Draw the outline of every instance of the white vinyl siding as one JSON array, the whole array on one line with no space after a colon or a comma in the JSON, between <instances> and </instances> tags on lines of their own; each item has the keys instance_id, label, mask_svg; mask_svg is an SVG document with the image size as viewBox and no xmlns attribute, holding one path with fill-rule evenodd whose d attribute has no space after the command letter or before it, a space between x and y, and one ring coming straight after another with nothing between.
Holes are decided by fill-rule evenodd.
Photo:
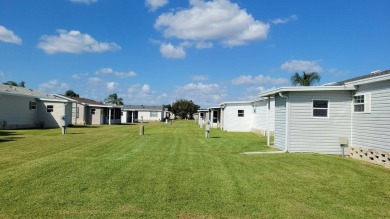
<instances>
[{"instance_id":1,"label":"white vinyl siding","mask_svg":"<svg viewBox=\"0 0 390 219\"><path fill-rule=\"evenodd\" d=\"M369 84L364 85L360 85L355 95L363 95L369 93L371 98L370 105L371 113L353 113L352 116L353 120L352 127L352 145L356 147L367 147L375 149L381 151L390 151L390 137L389 133L390 127L390 80Z\"/></svg>"},{"instance_id":2,"label":"white vinyl siding","mask_svg":"<svg viewBox=\"0 0 390 219\"><path fill-rule=\"evenodd\" d=\"M275 132L274 137L275 147L281 150L285 150L285 144L286 132L285 134L286 126L286 98L281 98L283 97L276 96L275 99Z\"/></svg>"},{"instance_id":3,"label":"white vinyl siding","mask_svg":"<svg viewBox=\"0 0 390 219\"><path fill-rule=\"evenodd\" d=\"M249 103L232 103L226 104L226 105L223 112L224 123L223 128L225 131L238 132L251 132L251 127L253 115L253 110L252 103L247 102ZM242 117L238 114L239 110L244 110L244 113Z\"/></svg>"},{"instance_id":4,"label":"white vinyl siding","mask_svg":"<svg viewBox=\"0 0 390 219\"><path fill-rule=\"evenodd\" d=\"M27 107L30 102L35 102L35 98L31 97L20 97L9 95L2 94L0 97L0 120L1 126L4 120L7 124L7 128L13 129L18 128L31 128L36 126L37 122L36 118L38 110L31 110Z\"/></svg>"},{"instance_id":5,"label":"white vinyl siding","mask_svg":"<svg viewBox=\"0 0 390 219\"><path fill-rule=\"evenodd\" d=\"M270 110L268 113L268 104L268 100L260 101L258 101L254 103L255 111L252 122L252 130L256 132L260 132L265 135L266 129L267 131L268 126L267 121L268 123L268 114L269 112L269 124L270 122L269 127L271 132L274 132L274 123L275 117L274 119L275 113L275 102L273 98L270 102Z\"/></svg>"},{"instance_id":6,"label":"white vinyl siding","mask_svg":"<svg viewBox=\"0 0 390 219\"><path fill-rule=\"evenodd\" d=\"M339 144L339 137L345 137L350 138L351 124L351 92L347 91L319 91L315 92L290 92L289 98L290 104L289 108L290 112L289 139L289 152L311 152L331 154L340 154L341 150ZM320 119L316 117L313 117L313 104L312 100L328 100L327 119Z\"/></svg>"}]
</instances>

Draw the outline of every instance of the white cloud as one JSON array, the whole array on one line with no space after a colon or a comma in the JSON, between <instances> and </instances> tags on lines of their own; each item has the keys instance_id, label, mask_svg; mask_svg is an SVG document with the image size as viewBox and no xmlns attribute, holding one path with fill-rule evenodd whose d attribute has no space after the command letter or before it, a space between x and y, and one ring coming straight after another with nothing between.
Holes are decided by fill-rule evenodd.
<instances>
[{"instance_id":1,"label":"white cloud","mask_svg":"<svg viewBox=\"0 0 390 219\"><path fill-rule=\"evenodd\" d=\"M107 82L107 89L108 91L112 91L116 89L119 85L119 83L115 82Z\"/></svg>"},{"instance_id":2,"label":"white cloud","mask_svg":"<svg viewBox=\"0 0 390 219\"><path fill-rule=\"evenodd\" d=\"M129 87L128 90L127 89L129 95L134 95L143 96L147 95L152 94L152 92L150 86L151 85L146 84L142 85L138 84L134 84Z\"/></svg>"},{"instance_id":3,"label":"white cloud","mask_svg":"<svg viewBox=\"0 0 390 219\"><path fill-rule=\"evenodd\" d=\"M204 75L196 75L192 77L192 80L195 81L207 81L208 80L208 76Z\"/></svg>"},{"instance_id":4,"label":"white cloud","mask_svg":"<svg viewBox=\"0 0 390 219\"><path fill-rule=\"evenodd\" d=\"M94 38L87 34L80 33L79 31L73 30L69 31L65 30L57 30L59 35L45 35L41 37L38 47L43 50L48 54L63 53L72 53L76 54L85 53L100 53L102 52L120 50L121 48L117 44L113 43L98 42Z\"/></svg>"},{"instance_id":5,"label":"white cloud","mask_svg":"<svg viewBox=\"0 0 390 219\"><path fill-rule=\"evenodd\" d=\"M99 0L70 0L70 2L74 3L78 3L85 4L89 5L93 3L95 3Z\"/></svg>"},{"instance_id":6,"label":"white cloud","mask_svg":"<svg viewBox=\"0 0 390 219\"><path fill-rule=\"evenodd\" d=\"M198 42L216 41L228 46L235 46L242 45L254 40L263 40L267 38L270 25L257 20L255 20L252 15L247 13L245 9L241 9L238 5L227 0L215 0L211 1L195 0L190 0L190 8L162 14L157 19L154 26L156 29L161 30L166 38L176 38L182 40L188 40Z\"/></svg>"},{"instance_id":7,"label":"white cloud","mask_svg":"<svg viewBox=\"0 0 390 219\"><path fill-rule=\"evenodd\" d=\"M176 47L173 45L169 43L167 44L164 43L160 45L160 53L166 58L178 59L182 59L186 57L186 53L183 47L182 46L178 46Z\"/></svg>"},{"instance_id":8,"label":"white cloud","mask_svg":"<svg viewBox=\"0 0 390 219\"><path fill-rule=\"evenodd\" d=\"M70 89L69 88L69 86L65 83L57 81L59 80L54 79L54 80L40 84L38 89L43 92L51 94L64 94L66 90Z\"/></svg>"},{"instance_id":9,"label":"white cloud","mask_svg":"<svg viewBox=\"0 0 390 219\"><path fill-rule=\"evenodd\" d=\"M265 76L260 74L261 75L256 76L246 75L239 76L238 78L232 80L232 84L237 85L248 84L252 84L271 85L279 85L288 84L289 82L289 80L285 78L273 78L269 76Z\"/></svg>"},{"instance_id":10,"label":"white cloud","mask_svg":"<svg viewBox=\"0 0 390 219\"><path fill-rule=\"evenodd\" d=\"M0 41L6 42L7 43L11 43L19 45L23 44L22 43L22 41L20 37L13 33L13 31L9 30L3 26L0 25Z\"/></svg>"},{"instance_id":11,"label":"white cloud","mask_svg":"<svg viewBox=\"0 0 390 219\"><path fill-rule=\"evenodd\" d=\"M185 98L183 99L193 100L193 102L197 104L205 107L206 106L210 106L215 105L223 101L223 100L227 95L227 90L226 88L215 83L206 84L200 83L194 84L196 83L190 83L183 86L176 87L175 94L176 99L180 99Z\"/></svg>"},{"instance_id":12,"label":"white cloud","mask_svg":"<svg viewBox=\"0 0 390 219\"><path fill-rule=\"evenodd\" d=\"M5 76L4 72L0 71L0 77L4 77Z\"/></svg>"},{"instance_id":13,"label":"white cloud","mask_svg":"<svg viewBox=\"0 0 390 219\"><path fill-rule=\"evenodd\" d=\"M285 18L278 18L271 21L274 24L285 24L291 21L294 21L298 20L298 16L294 15L289 16L291 17Z\"/></svg>"},{"instance_id":14,"label":"white cloud","mask_svg":"<svg viewBox=\"0 0 390 219\"><path fill-rule=\"evenodd\" d=\"M281 69L290 72L322 72L323 70L323 68L315 61L297 60L290 60L292 61L288 61L281 65Z\"/></svg>"},{"instance_id":15,"label":"white cloud","mask_svg":"<svg viewBox=\"0 0 390 219\"><path fill-rule=\"evenodd\" d=\"M120 78L133 77L135 77L137 74L133 71L125 72L115 71L111 68L103 68L95 72L98 75L103 75L112 74Z\"/></svg>"},{"instance_id":16,"label":"white cloud","mask_svg":"<svg viewBox=\"0 0 390 219\"><path fill-rule=\"evenodd\" d=\"M146 0L145 3L145 4L149 9L150 11L154 11L161 7L162 7L168 4L168 0Z\"/></svg>"}]
</instances>

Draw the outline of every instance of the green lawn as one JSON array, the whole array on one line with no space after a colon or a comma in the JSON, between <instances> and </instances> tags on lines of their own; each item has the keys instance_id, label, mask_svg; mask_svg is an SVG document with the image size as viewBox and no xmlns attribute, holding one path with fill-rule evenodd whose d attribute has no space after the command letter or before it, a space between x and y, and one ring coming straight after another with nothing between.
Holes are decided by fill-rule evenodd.
<instances>
[{"instance_id":1,"label":"green lawn","mask_svg":"<svg viewBox=\"0 0 390 219\"><path fill-rule=\"evenodd\" d=\"M60 129L38 130L0 131L0 218L29 217L44 217L155 218L383 218L390 217L390 169L336 156L301 154L245 155L240 152L273 150L265 146L266 139L251 133L228 133L213 129L209 139L204 139L204 130L200 129L193 121L180 121L170 125L159 123L145 123L145 136L139 136L139 125L92 126L68 129L68 135L62 136Z\"/></svg>"}]
</instances>

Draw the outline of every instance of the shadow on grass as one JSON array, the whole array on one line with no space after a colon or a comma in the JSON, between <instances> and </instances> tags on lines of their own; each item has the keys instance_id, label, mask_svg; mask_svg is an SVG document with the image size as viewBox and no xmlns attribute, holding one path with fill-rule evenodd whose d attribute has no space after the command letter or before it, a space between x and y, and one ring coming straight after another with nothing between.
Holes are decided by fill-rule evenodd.
<instances>
[{"instance_id":1,"label":"shadow on grass","mask_svg":"<svg viewBox=\"0 0 390 219\"><path fill-rule=\"evenodd\" d=\"M216 138L217 139L222 137L216 136L211 137L209 138Z\"/></svg>"},{"instance_id":2,"label":"shadow on grass","mask_svg":"<svg viewBox=\"0 0 390 219\"><path fill-rule=\"evenodd\" d=\"M102 126L95 125L97 126L91 125L71 125L67 127L70 128L99 128Z\"/></svg>"},{"instance_id":3,"label":"shadow on grass","mask_svg":"<svg viewBox=\"0 0 390 219\"><path fill-rule=\"evenodd\" d=\"M18 134L12 131L0 131L0 143L2 142L6 142L15 141L22 138L23 137L18 136ZM16 137L17 136L19 137Z\"/></svg>"}]
</instances>

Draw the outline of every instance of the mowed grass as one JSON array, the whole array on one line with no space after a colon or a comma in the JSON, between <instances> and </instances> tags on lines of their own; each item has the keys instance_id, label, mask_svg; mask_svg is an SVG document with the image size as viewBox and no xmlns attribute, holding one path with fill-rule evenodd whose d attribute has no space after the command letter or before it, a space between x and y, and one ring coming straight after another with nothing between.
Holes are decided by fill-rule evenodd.
<instances>
[{"instance_id":1,"label":"mowed grass","mask_svg":"<svg viewBox=\"0 0 390 219\"><path fill-rule=\"evenodd\" d=\"M193 121L179 121L170 126L160 123L145 123L145 136L139 136L139 125L121 125L69 128L68 135L61 135L60 129L36 130L0 131L0 218L29 217L54 217L141 218L383 218L390 217L390 170L377 166L335 156L304 154L242 155L247 151L265 151L273 149L266 146L266 139L251 133L227 133L217 129L212 129L211 138L205 139L204 130L199 128Z\"/></svg>"}]
</instances>

